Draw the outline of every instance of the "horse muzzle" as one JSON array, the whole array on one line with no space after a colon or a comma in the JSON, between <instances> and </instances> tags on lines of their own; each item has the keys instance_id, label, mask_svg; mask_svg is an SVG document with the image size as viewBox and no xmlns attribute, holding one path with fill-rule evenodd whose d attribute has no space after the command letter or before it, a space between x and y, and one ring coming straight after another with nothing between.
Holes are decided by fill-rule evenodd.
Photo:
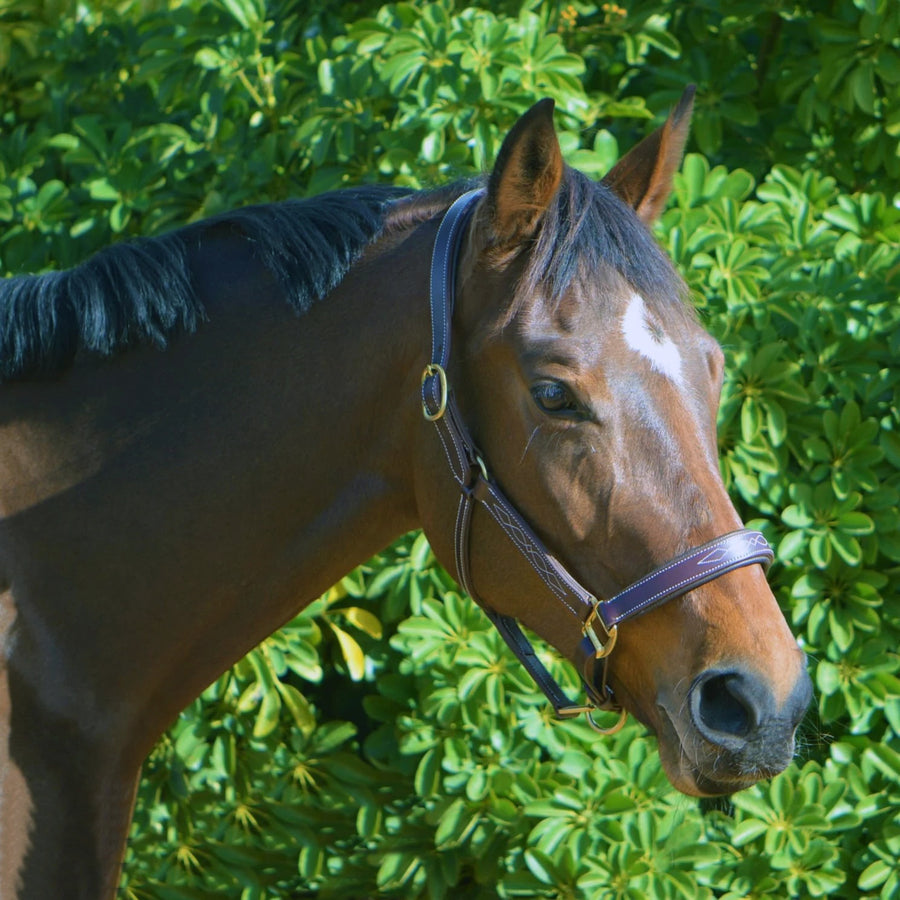
<instances>
[{"instance_id":1,"label":"horse muzzle","mask_svg":"<svg viewBox=\"0 0 900 900\"><path fill-rule=\"evenodd\" d=\"M812 698L812 683L804 667L788 698L779 706L766 679L750 670L734 667L729 669L709 669L695 678L685 697L679 699L662 693L658 701L661 723L658 736L664 765L671 780L682 791L704 795L720 795L734 793L762 779L776 776L789 765L794 756L796 731Z\"/></svg>"}]
</instances>

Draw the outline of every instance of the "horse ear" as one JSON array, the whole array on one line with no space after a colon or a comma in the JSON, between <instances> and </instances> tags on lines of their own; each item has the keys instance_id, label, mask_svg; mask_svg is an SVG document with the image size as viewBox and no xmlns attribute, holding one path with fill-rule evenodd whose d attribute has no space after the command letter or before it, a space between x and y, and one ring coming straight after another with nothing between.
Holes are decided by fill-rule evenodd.
<instances>
[{"instance_id":1,"label":"horse ear","mask_svg":"<svg viewBox=\"0 0 900 900\"><path fill-rule=\"evenodd\" d=\"M692 84L685 91L663 126L647 137L625 155L603 179L603 183L611 189L636 210L639 217L648 225L656 220L661 214L672 188L672 179L681 162L688 133L696 88Z\"/></svg>"},{"instance_id":2,"label":"horse ear","mask_svg":"<svg viewBox=\"0 0 900 900\"><path fill-rule=\"evenodd\" d=\"M488 183L488 208L495 237L500 243L508 245L525 239L533 234L541 217L548 207L561 181L563 170L562 154L553 124L554 100L545 99L532 106L517 122L504 140Z\"/></svg>"}]
</instances>

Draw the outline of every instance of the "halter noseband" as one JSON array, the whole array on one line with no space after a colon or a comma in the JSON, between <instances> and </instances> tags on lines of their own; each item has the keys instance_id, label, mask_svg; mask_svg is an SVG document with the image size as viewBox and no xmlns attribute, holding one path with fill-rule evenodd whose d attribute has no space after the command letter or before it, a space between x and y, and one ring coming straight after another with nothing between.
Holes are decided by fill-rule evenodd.
<instances>
[{"instance_id":1,"label":"halter noseband","mask_svg":"<svg viewBox=\"0 0 900 900\"><path fill-rule=\"evenodd\" d=\"M599 600L578 582L548 550L489 475L488 470L463 421L447 379L457 259L464 229L483 190L473 190L459 197L446 212L435 239L430 276L431 358L422 375L423 416L434 424L453 477L460 490L454 538L456 568L460 585L482 608L562 719L585 713L595 730L610 734L624 724L625 714L616 704L606 681L606 662L615 645L619 623L647 611L735 569L757 563L767 568L774 556L763 534L745 528L712 540L664 564L608 600ZM472 577L469 552L472 512L479 503L491 516L553 594L564 612L576 620L583 636L578 648L579 671L587 696L587 704L573 704L541 662L515 619L492 610L477 594ZM619 722L610 729L600 729L590 715L597 708L621 711ZM601 685L597 688L596 667L602 663Z\"/></svg>"}]
</instances>

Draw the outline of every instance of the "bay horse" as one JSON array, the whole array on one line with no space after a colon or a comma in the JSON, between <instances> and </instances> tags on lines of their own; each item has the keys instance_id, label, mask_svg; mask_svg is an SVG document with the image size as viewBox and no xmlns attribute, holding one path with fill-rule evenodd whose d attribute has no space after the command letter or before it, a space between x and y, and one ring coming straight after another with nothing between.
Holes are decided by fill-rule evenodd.
<instances>
[{"instance_id":1,"label":"bay horse","mask_svg":"<svg viewBox=\"0 0 900 900\"><path fill-rule=\"evenodd\" d=\"M423 528L439 559L481 603L562 717L605 706L630 712L657 734L662 764L673 785L689 795L728 794L781 771L792 759L795 730L812 694L804 660L765 580L771 552L760 533L744 530L719 476L715 425L724 356L685 303L685 287L648 229L665 205L687 136L693 93L689 89L663 126L627 154L599 184L563 164L550 101L541 101L514 124L487 178L423 193L371 186L240 210L165 235L110 247L70 271L7 279L0 290L0 894L6 900L114 897L142 759L178 712L225 669L355 566L410 529ZM522 622L578 667L586 697L572 702L554 685L516 623Z\"/></svg>"}]
</instances>

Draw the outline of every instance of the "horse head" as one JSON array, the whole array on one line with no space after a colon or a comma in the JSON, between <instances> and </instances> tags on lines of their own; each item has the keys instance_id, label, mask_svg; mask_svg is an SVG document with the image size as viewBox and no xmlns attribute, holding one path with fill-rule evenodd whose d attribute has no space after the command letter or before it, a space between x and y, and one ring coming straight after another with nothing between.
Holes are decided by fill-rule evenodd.
<instances>
[{"instance_id":1,"label":"horse head","mask_svg":"<svg viewBox=\"0 0 900 900\"><path fill-rule=\"evenodd\" d=\"M601 602L689 550L742 527L723 484L717 460L716 417L723 376L723 353L685 300L686 288L649 231L667 201L687 136L693 93L688 91L663 126L627 154L599 184L564 164L552 120L553 104L544 100L524 115L507 136L461 245L448 379L458 407L479 449L481 464L556 559ZM784 769L793 756L795 731L812 695L804 658L770 590L761 565L743 565L622 623L608 657L596 669L595 695L609 696L657 734L663 766L672 784L687 794L731 793ZM520 620L574 662L581 661L584 634L489 516L475 512L466 566L479 598L496 613ZM446 455L429 430L423 440L424 470L417 473L420 514L433 547L452 572L462 566L449 538L459 526L452 480L433 472Z\"/></svg>"}]
</instances>

